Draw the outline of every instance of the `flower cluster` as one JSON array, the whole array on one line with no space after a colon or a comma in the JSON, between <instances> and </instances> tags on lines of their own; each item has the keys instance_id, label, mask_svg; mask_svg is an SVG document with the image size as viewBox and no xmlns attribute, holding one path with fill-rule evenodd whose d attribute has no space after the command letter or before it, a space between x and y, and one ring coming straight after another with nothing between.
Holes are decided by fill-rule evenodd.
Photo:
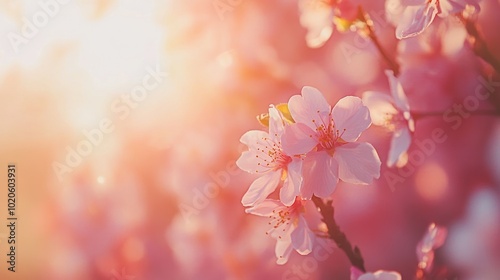
<instances>
[{"instance_id":1,"label":"flower cluster","mask_svg":"<svg viewBox=\"0 0 500 280\"><path fill-rule=\"evenodd\" d=\"M293 95L286 105L270 106L268 115L265 119L270 131L253 130L244 134L239 141L248 146L248 151L243 152L237 163L238 167L247 172L260 175L250 186L242 199L242 204L249 207L247 213L269 217L271 230L266 233L277 239L276 254L279 264L285 263L293 248L302 255L311 253L315 238L314 232L320 229L321 218L311 201L313 195L322 198L327 198L331 196L340 180L355 184L369 184L380 175L380 160L376 151L371 144L357 141L363 131L372 124L369 110L358 97L348 96L340 99L332 109L320 91L312 87L303 87L301 95ZM279 201L267 198L279 188Z\"/></svg>"},{"instance_id":2,"label":"flower cluster","mask_svg":"<svg viewBox=\"0 0 500 280\"><path fill-rule=\"evenodd\" d=\"M469 13L473 13L480 10L478 0L419 0L415 1L403 0L388 0L386 4L387 7L399 7L402 11L401 15L397 23L396 32L396 38L401 39L416 36L423 32L434 20L436 16L444 18L450 15L458 14L465 11Z\"/></svg>"}]
</instances>

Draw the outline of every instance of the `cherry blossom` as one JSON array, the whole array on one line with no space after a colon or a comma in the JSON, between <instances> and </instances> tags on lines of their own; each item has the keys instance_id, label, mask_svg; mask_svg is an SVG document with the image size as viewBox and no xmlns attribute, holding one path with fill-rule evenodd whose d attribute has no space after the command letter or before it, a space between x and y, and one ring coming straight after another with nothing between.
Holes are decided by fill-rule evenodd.
<instances>
[{"instance_id":1,"label":"cherry blossom","mask_svg":"<svg viewBox=\"0 0 500 280\"><path fill-rule=\"evenodd\" d=\"M373 273L364 273L355 267L351 267L351 273L350 280L400 280L402 279L401 275L397 272L380 270Z\"/></svg>"},{"instance_id":2,"label":"cherry blossom","mask_svg":"<svg viewBox=\"0 0 500 280\"><path fill-rule=\"evenodd\" d=\"M307 154L304 160L302 173L303 179L301 194L308 199L314 194L319 197L326 197L332 194L339 179L349 183L360 184L370 184L374 178L378 178L380 174L380 160L377 153L371 144L356 142L362 132L368 128L371 124L370 114L368 108L364 106L360 98L352 96L343 97L332 109L318 89L306 86L302 90L302 95L296 95L291 97L288 103L289 110L296 123L286 126L282 139L283 150L290 155Z\"/></svg>"},{"instance_id":3,"label":"cherry blossom","mask_svg":"<svg viewBox=\"0 0 500 280\"><path fill-rule=\"evenodd\" d=\"M357 12L356 6L351 3L350 0L299 0L300 21L301 25L307 29L306 42L309 48L318 48L324 45L331 36L334 30L334 25L339 31L344 31L348 30L350 25L356 20Z\"/></svg>"},{"instance_id":4,"label":"cherry blossom","mask_svg":"<svg viewBox=\"0 0 500 280\"><path fill-rule=\"evenodd\" d=\"M299 254L304 255L311 253L314 243L316 237L310 226L316 224L320 219L320 215L311 200L303 200L298 196L295 201L290 207L277 200L268 199L257 203L253 206L246 209L246 213L270 218L268 223L271 228L266 233L277 240L275 251L278 264L284 264L287 262L292 250L296 250Z\"/></svg>"},{"instance_id":5,"label":"cherry blossom","mask_svg":"<svg viewBox=\"0 0 500 280\"><path fill-rule=\"evenodd\" d=\"M451 14L457 14L469 7L474 11L479 10L478 0L388 0L385 7L396 7L400 9L402 14L397 24L396 31L396 38L401 39L416 36L423 32L433 21L436 16L444 18Z\"/></svg>"},{"instance_id":6,"label":"cherry blossom","mask_svg":"<svg viewBox=\"0 0 500 280\"><path fill-rule=\"evenodd\" d=\"M429 225L426 233L423 238L419 243L416 250L419 261L419 268L423 269L429 272L432 268L434 257L434 250L442 246L446 240L447 232L447 228L437 226L437 225L433 223Z\"/></svg>"},{"instance_id":7,"label":"cherry blossom","mask_svg":"<svg viewBox=\"0 0 500 280\"><path fill-rule=\"evenodd\" d=\"M269 109L269 133L258 130L253 130L246 132L239 141L248 146L249 150L242 153L236 163L239 168L250 173L263 175L252 183L249 189L243 197L241 202L245 206L251 206L258 202L262 202L267 196L275 190L281 181L284 181L280 193L280 199L286 205L290 206L294 201L299 192L302 181L301 175L302 159L298 157L292 157L282 151L281 137L284 131L285 123L281 114L273 105Z\"/></svg>"},{"instance_id":8,"label":"cherry blossom","mask_svg":"<svg viewBox=\"0 0 500 280\"><path fill-rule=\"evenodd\" d=\"M391 167L396 164L401 167L406 164L407 160L406 153L411 144L412 134L415 128L414 121L411 115L409 104L402 86L400 82L394 75L392 71L387 70L386 74L389 80L390 91L390 95L381 92L369 91L363 93L363 103L370 109L370 113L373 124L378 126L382 126L393 132L389 154L387 162L387 166Z\"/></svg>"},{"instance_id":9,"label":"cherry blossom","mask_svg":"<svg viewBox=\"0 0 500 280\"><path fill-rule=\"evenodd\" d=\"M299 0L300 20L301 25L307 29L306 41L308 46L312 48L317 48L323 46L325 42L329 39L333 31L333 19L334 13L332 8L328 1L320 0Z\"/></svg>"}]
</instances>

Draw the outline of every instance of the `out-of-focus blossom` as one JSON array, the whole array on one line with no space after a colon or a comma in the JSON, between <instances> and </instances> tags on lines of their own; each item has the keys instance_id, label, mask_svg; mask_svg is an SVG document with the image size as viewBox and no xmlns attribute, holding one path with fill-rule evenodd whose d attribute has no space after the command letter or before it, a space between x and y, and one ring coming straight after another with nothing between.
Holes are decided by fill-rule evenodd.
<instances>
[{"instance_id":1,"label":"out-of-focus blossom","mask_svg":"<svg viewBox=\"0 0 500 280\"><path fill-rule=\"evenodd\" d=\"M451 14L456 14L462 12L467 8L473 11L478 11L479 7L478 0L388 0L385 7L396 7L400 9L402 13L397 23L396 32L396 38L401 39L416 36L424 31L433 21L436 15L443 18Z\"/></svg>"},{"instance_id":2,"label":"out-of-focus blossom","mask_svg":"<svg viewBox=\"0 0 500 280\"><path fill-rule=\"evenodd\" d=\"M356 19L357 11L356 7L348 0L299 0L300 21L301 25L307 29L306 42L309 47L314 48L318 48L324 45L331 36L335 25L338 30L346 32Z\"/></svg>"},{"instance_id":3,"label":"out-of-focus blossom","mask_svg":"<svg viewBox=\"0 0 500 280\"><path fill-rule=\"evenodd\" d=\"M387 164L391 168L396 162L398 166L404 166L407 162L406 153L411 143L411 134L415 129L414 121L411 115L408 101L400 81L394 75L392 71L387 70L386 74L389 80L389 83L391 95L379 92L372 91L368 91L363 94L363 103L369 108L372 121L374 125L383 126L393 132Z\"/></svg>"},{"instance_id":4,"label":"out-of-focus blossom","mask_svg":"<svg viewBox=\"0 0 500 280\"><path fill-rule=\"evenodd\" d=\"M429 225L426 233L422 239L417 246L416 251L418 257L419 263L419 268L423 269L428 272L431 271L434 259L434 250L442 246L446 239L447 233L447 229L443 227L438 226L433 223Z\"/></svg>"},{"instance_id":5,"label":"out-of-focus blossom","mask_svg":"<svg viewBox=\"0 0 500 280\"><path fill-rule=\"evenodd\" d=\"M351 267L351 273L350 280L402 280L401 275L397 272L380 270L373 273L364 273L355 267Z\"/></svg>"},{"instance_id":6,"label":"out-of-focus blossom","mask_svg":"<svg viewBox=\"0 0 500 280\"><path fill-rule=\"evenodd\" d=\"M333 31L333 21L334 13L331 5L328 0L299 0L300 20L301 25L307 29L306 41L308 46L312 48L317 48L323 46L325 42L329 39Z\"/></svg>"},{"instance_id":7,"label":"out-of-focus blossom","mask_svg":"<svg viewBox=\"0 0 500 280\"><path fill-rule=\"evenodd\" d=\"M463 279L470 280L474 279L489 280L496 280L500 274L500 197L498 192L493 189L483 189L474 193L470 199L465 219L450 227L448 240L445 247L447 257L450 263L460 268L464 275Z\"/></svg>"},{"instance_id":8,"label":"out-of-focus blossom","mask_svg":"<svg viewBox=\"0 0 500 280\"><path fill-rule=\"evenodd\" d=\"M315 239L315 235L311 229L304 215L306 211L310 215L320 216L319 212L315 209L311 200L306 201L298 197L291 206L285 206L281 201L268 199L261 202L257 203L252 207L246 209L247 213L270 218L269 225L272 227L266 233L277 240L275 251L278 264L286 264L291 253L295 249L300 255L306 255L312 252Z\"/></svg>"},{"instance_id":9,"label":"out-of-focus blossom","mask_svg":"<svg viewBox=\"0 0 500 280\"><path fill-rule=\"evenodd\" d=\"M313 194L320 197L326 197L332 194L339 179L349 183L360 184L370 184L374 178L378 178L380 174L380 160L377 153L371 144L355 142L360 136L371 124L370 114L368 108L364 106L360 98L352 96L343 97L332 109L320 91L312 87L304 87L301 95L291 96L288 105L292 116L296 123L286 126L282 139L283 149L287 154L294 155L307 154L303 164L303 182L301 193L305 198L311 198Z\"/></svg>"},{"instance_id":10,"label":"out-of-focus blossom","mask_svg":"<svg viewBox=\"0 0 500 280\"><path fill-rule=\"evenodd\" d=\"M269 110L269 133L258 130L247 131L239 140L244 144L248 146L249 150L244 152L236 162L239 168L250 173L259 174L263 175L254 181L242 199L243 206L251 206L258 202L262 202L269 194L273 192L281 181L283 181L283 185L280 191L280 199L285 205L289 206L293 204L299 192L302 181L301 173L302 161L301 157L293 157L283 152L281 145L281 138L284 131L285 124L281 113L272 105Z\"/></svg>"}]
</instances>

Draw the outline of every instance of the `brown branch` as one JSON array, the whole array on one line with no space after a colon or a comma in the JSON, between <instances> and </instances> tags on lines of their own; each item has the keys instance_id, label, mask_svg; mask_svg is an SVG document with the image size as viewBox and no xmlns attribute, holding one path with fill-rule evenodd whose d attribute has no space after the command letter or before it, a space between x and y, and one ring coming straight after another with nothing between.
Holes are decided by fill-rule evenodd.
<instances>
[{"instance_id":1,"label":"brown branch","mask_svg":"<svg viewBox=\"0 0 500 280\"><path fill-rule=\"evenodd\" d=\"M493 54L489 49L477 25L474 21L469 18L466 18L463 14L459 14L458 17L463 23L468 34L471 38L472 48L475 54L481 58L493 67L497 73L500 73L500 62Z\"/></svg>"},{"instance_id":2,"label":"brown branch","mask_svg":"<svg viewBox=\"0 0 500 280\"><path fill-rule=\"evenodd\" d=\"M423 119L421 118L430 117L435 117L444 116L446 112L447 111L431 111L425 112L415 111L411 111L410 113L414 120ZM468 113L472 116L500 116L500 111L498 110L486 110L477 109L479 110L470 111L466 112Z\"/></svg>"},{"instance_id":3,"label":"brown branch","mask_svg":"<svg viewBox=\"0 0 500 280\"><path fill-rule=\"evenodd\" d=\"M329 237L334 241L341 250L343 250L349 259L352 265L364 272L366 272L364 265L364 261L360 251L356 245L354 249L344 233L341 231L334 218L334 209L330 201L326 203L320 198L313 196L312 200L316 206L320 209L321 214L323 218L323 222L327 225Z\"/></svg>"},{"instance_id":4,"label":"brown branch","mask_svg":"<svg viewBox=\"0 0 500 280\"><path fill-rule=\"evenodd\" d=\"M365 24L365 30L368 36L374 44L382 57L386 62L391 70L393 71L395 76L398 76L400 72L400 67L398 63L388 54L380 43L374 31L372 21L369 19L367 14L360 5L358 8L358 19Z\"/></svg>"}]
</instances>

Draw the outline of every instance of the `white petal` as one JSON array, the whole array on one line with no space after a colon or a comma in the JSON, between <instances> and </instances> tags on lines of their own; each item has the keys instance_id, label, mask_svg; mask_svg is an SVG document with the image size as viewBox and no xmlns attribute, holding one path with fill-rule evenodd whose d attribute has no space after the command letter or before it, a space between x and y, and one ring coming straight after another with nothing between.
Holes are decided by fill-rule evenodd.
<instances>
[{"instance_id":1,"label":"white petal","mask_svg":"<svg viewBox=\"0 0 500 280\"><path fill-rule=\"evenodd\" d=\"M369 108L370 112L371 119L374 125L380 126L384 126L386 123L386 118L393 115L398 113L397 109L394 107L393 103L394 101L390 95L378 92L371 91L363 92L363 96L362 98L363 104Z\"/></svg>"},{"instance_id":2,"label":"white petal","mask_svg":"<svg viewBox=\"0 0 500 280\"><path fill-rule=\"evenodd\" d=\"M306 41L308 46L312 48L317 48L322 46L330 37L333 31L333 10L331 6L322 1L312 0L299 0L300 20L301 25L307 29Z\"/></svg>"},{"instance_id":3,"label":"white petal","mask_svg":"<svg viewBox=\"0 0 500 280\"><path fill-rule=\"evenodd\" d=\"M296 123L302 123L308 126L313 130L317 129L317 125L322 123L328 120L328 115L330 111L330 107L328 103L320 91L315 88L309 86L305 86L302 90L301 95L295 95L291 97L288 103L289 109L292 116Z\"/></svg>"},{"instance_id":4,"label":"white petal","mask_svg":"<svg viewBox=\"0 0 500 280\"><path fill-rule=\"evenodd\" d=\"M269 135L275 142L279 141L284 131L284 124L281 116L278 110L273 106L272 105L269 109Z\"/></svg>"},{"instance_id":5,"label":"white petal","mask_svg":"<svg viewBox=\"0 0 500 280\"><path fill-rule=\"evenodd\" d=\"M280 181L282 170L273 171L266 174L256 179L251 185L248 190L243 197L241 203L242 201L243 206L251 206L256 203L264 201L270 193L271 193L275 190L277 186Z\"/></svg>"},{"instance_id":6,"label":"white petal","mask_svg":"<svg viewBox=\"0 0 500 280\"><path fill-rule=\"evenodd\" d=\"M286 239L277 239L276 247L275 248L275 252L277 259L277 264L282 265L286 263L293 249L292 244L290 239Z\"/></svg>"},{"instance_id":7,"label":"white petal","mask_svg":"<svg viewBox=\"0 0 500 280\"><path fill-rule=\"evenodd\" d=\"M259 216L268 217L272 215L274 210L278 211L285 208L281 202L277 200L276 200L267 199L259 203L257 203L253 206L246 209L245 208L245 212L251 214Z\"/></svg>"},{"instance_id":8,"label":"white petal","mask_svg":"<svg viewBox=\"0 0 500 280\"><path fill-rule=\"evenodd\" d=\"M398 78L394 76L394 72L390 70L386 70L385 72L388 78L392 96L394 101L394 104L402 111L409 112L410 110L409 104L406 95L400 82Z\"/></svg>"},{"instance_id":9,"label":"white petal","mask_svg":"<svg viewBox=\"0 0 500 280\"><path fill-rule=\"evenodd\" d=\"M431 0L433 2L419 6L411 6L407 7L403 13L401 20L396 29L396 36L398 39L402 39L415 36L423 32L432 22L434 18L438 13L438 9L436 4L436 0Z\"/></svg>"},{"instance_id":10,"label":"white petal","mask_svg":"<svg viewBox=\"0 0 500 280\"><path fill-rule=\"evenodd\" d=\"M407 127L404 127L395 131L392 138L388 157L387 164L388 167L392 167L408 149L411 143L411 133Z\"/></svg>"},{"instance_id":11,"label":"white petal","mask_svg":"<svg viewBox=\"0 0 500 280\"><path fill-rule=\"evenodd\" d=\"M340 179L346 182L356 184L370 184L374 178L378 178L380 175L380 167L381 163L378 154L372 145L368 143L348 143L337 148L334 155L335 160L339 163L339 175Z\"/></svg>"},{"instance_id":12,"label":"white petal","mask_svg":"<svg viewBox=\"0 0 500 280\"><path fill-rule=\"evenodd\" d=\"M331 195L335 189L338 181L338 165L328 153L324 151L308 153L303 163L303 184L301 194L305 199L310 199L314 193L316 196L325 198Z\"/></svg>"},{"instance_id":13,"label":"white petal","mask_svg":"<svg viewBox=\"0 0 500 280\"><path fill-rule=\"evenodd\" d=\"M309 228L307 223L303 217L299 216L298 220L298 224L294 231L291 234L291 238L293 246L300 255L306 255L312 252L314 238L315 236L313 232Z\"/></svg>"},{"instance_id":14,"label":"white petal","mask_svg":"<svg viewBox=\"0 0 500 280\"><path fill-rule=\"evenodd\" d=\"M302 172L301 174L302 166L302 159L295 159L287 165L287 176L284 182L283 186L280 191L280 199L285 206L291 206L300 192L300 188L302 183Z\"/></svg>"},{"instance_id":15,"label":"white petal","mask_svg":"<svg viewBox=\"0 0 500 280\"><path fill-rule=\"evenodd\" d=\"M357 279L360 280L400 280L402 279L400 274L396 272L386 271L378 270L380 271L378 271L374 273L367 273L362 275Z\"/></svg>"},{"instance_id":16,"label":"white petal","mask_svg":"<svg viewBox=\"0 0 500 280\"><path fill-rule=\"evenodd\" d=\"M282 137L282 148L285 154L290 155L295 155L304 154L312 150L316 146L318 142L316 138L315 139L316 133L307 126L301 123L295 123L285 127L285 132Z\"/></svg>"},{"instance_id":17,"label":"white petal","mask_svg":"<svg viewBox=\"0 0 500 280\"><path fill-rule=\"evenodd\" d=\"M342 134L342 139L348 142L352 142L359 138L360 134L369 127L371 123L370 112L368 108L364 106L360 98L353 96L348 96L339 100L332 110L332 114L335 124L336 129Z\"/></svg>"},{"instance_id":18,"label":"white petal","mask_svg":"<svg viewBox=\"0 0 500 280\"><path fill-rule=\"evenodd\" d=\"M243 152L236 162L236 165L242 170L253 174L257 173L258 174L263 174L269 171L269 168L268 168L263 165L258 164L264 162L256 156L258 156L262 154L262 153L252 150L253 151L247 151Z\"/></svg>"},{"instance_id":19,"label":"white petal","mask_svg":"<svg viewBox=\"0 0 500 280\"><path fill-rule=\"evenodd\" d=\"M246 145L251 149L255 147L256 148L257 143L261 143L263 138L269 138L269 134L267 132L259 130L252 130L243 134L241 138L240 137L240 142Z\"/></svg>"}]
</instances>

